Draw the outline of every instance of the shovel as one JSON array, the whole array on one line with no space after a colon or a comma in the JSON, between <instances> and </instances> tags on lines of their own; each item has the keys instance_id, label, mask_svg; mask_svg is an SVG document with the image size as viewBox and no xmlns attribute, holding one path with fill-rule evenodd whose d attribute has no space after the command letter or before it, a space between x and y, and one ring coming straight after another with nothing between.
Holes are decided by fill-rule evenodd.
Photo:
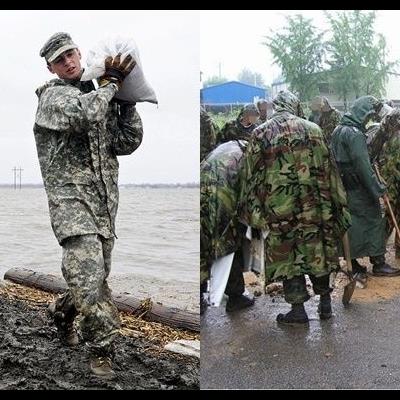
<instances>
[{"instance_id":1,"label":"shovel","mask_svg":"<svg viewBox=\"0 0 400 400\"><path fill-rule=\"evenodd\" d=\"M356 286L356 281L353 276L351 260L350 251L350 246L347 231L344 235L342 240L343 244L344 253L346 261L347 268L346 275L347 275L349 279L349 283L344 287L344 290L342 298L342 302L345 306L348 305L353 294Z\"/></svg>"}]
</instances>

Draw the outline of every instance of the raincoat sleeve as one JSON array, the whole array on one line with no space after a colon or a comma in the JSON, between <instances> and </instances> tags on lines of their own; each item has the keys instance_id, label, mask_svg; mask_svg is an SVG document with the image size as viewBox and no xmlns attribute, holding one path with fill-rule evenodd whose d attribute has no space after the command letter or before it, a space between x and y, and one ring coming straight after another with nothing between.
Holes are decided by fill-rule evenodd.
<instances>
[{"instance_id":1,"label":"raincoat sleeve","mask_svg":"<svg viewBox=\"0 0 400 400\"><path fill-rule=\"evenodd\" d=\"M120 107L120 113L118 117L118 131L113 140L113 145L116 156L128 155L134 152L141 144L143 136L143 127L141 119L134 105L122 104Z\"/></svg>"},{"instance_id":2,"label":"raincoat sleeve","mask_svg":"<svg viewBox=\"0 0 400 400\"><path fill-rule=\"evenodd\" d=\"M373 199L377 200L385 193L386 189L385 185L379 182L376 175L373 170L370 161L366 141L362 135L354 135L351 142L350 149L351 153L351 157L354 161L354 172L358 177L362 185L366 188Z\"/></svg>"}]
</instances>

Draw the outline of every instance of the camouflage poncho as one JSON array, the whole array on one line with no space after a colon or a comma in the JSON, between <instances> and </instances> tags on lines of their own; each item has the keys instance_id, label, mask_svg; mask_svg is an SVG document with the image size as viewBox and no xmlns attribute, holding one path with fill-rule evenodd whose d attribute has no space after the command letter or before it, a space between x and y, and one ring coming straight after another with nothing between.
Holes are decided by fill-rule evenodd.
<instances>
[{"instance_id":1,"label":"camouflage poncho","mask_svg":"<svg viewBox=\"0 0 400 400\"><path fill-rule=\"evenodd\" d=\"M216 138L217 128L214 124L211 118L205 109L201 106L200 115L200 161L202 161L207 155L210 152L215 148L216 144Z\"/></svg>"},{"instance_id":2,"label":"camouflage poncho","mask_svg":"<svg viewBox=\"0 0 400 400\"><path fill-rule=\"evenodd\" d=\"M305 274L320 276L326 275L338 267L338 242L350 224L350 219L343 186L325 143L320 128L315 124L298 116L303 115L298 98L289 92L281 92L274 101L276 112L272 118L255 130L254 137L250 140L244 159L239 210L239 217L242 222L256 228L269 231L266 241L266 276L269 280L288 279Z\"/></svg>"},{"instance_id":3,"label":"camouflage poncho","mask_svg":"<svg viewBox=\"0 0 400 400\"><path fill-rule=\"evenodd\" d=\"M55 79L36 90L39 100L34 129L35 138L41 171L47 195L52 228L60 244L67 237L88 234L98 234L108 239L115 235L115 221L118 204L118 174L119 164L116 156L130 154L140 146L143 133L141 120L133 105L120 105L111 100L119 88L113 82L96 90L91 82L69 82L59 79Z\"/></svg>"},{"instance_id":4,"label":"camouflage poncho","mask_svg":"<svg viewBox=\"0 0 400 400\"><path fill-rule=\"evenodd\" d=\"M243 115L248 109L252 109L256 110L256 108L253 104L249 104L243 107L242 107L236 119L227 122L220 130L217 135L217 143L219 144L233 140L249 140L251 134L256 126L256 124L251 124L245 127L241 122Z\"/></svg>"},{"instance_id":5,"label":"camouflage poncho","mask_svg":"<svg viewBox=\"0 0 400 400\"><path fill-rule=\"evenodd\" d=\"M208 279L208 272L213 260L237 250L240 246L244 233L244 226L238 223L236 214L238 193L239 189L238 174L242 164L243 150L247 143L243 141L231 141L220 145L208 155L201 164L200 173L201 184L200 205L200 221L201 225L200 234L201 258L201 283Z\"/></svg>"},{"instance_id":6,"label":"camouflage poncho","mask_svg":"<svg viewBox=\"0 0 400 400\"><path fill-rule=\"evenodd\" d=\"M341 120L342 116L340 112L333 108L330 111L326 112L322 112L319 121L318 125L319 125L328 144L330 144L332 134L334 130L339 124Z\"/></svg>"},{"instance_id":7,"label":"camouflage poncho","mask_svg":"<svg viewBox=\"0 0 400 400\"><path fill-rule=\"evenodd\" d=\"M400 223L400 132L398 132L391 137L390 141L385 144L382 154L380 171L387 185L388 190L388 194L395 217L398 224ZM393 229L394 225L389 215L389 211L387 209L387 219L389 223L387 229L387 234L389 235ZM398 255L400 252L400 241L396 234L396 251Z\"/></svg>"}]
</instances>

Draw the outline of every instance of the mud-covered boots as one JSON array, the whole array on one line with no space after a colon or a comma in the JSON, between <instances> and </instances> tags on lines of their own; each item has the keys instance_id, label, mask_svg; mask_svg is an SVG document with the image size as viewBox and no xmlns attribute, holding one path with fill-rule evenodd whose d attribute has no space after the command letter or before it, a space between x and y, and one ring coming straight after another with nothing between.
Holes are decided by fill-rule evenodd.
<instances>
[{"instance_id":1,"label":"mud-covered boots","mask_svg":"<svg viewBox=\"0 0 400 400\"><path fill-rule=\"evenodd\" d=\"M79 338L74 327L73 321L77 313L74 307L65 307L64 299L58 299L50 304L47 310L49 316L53 321L57 329L57 335L60 340L64 345L72 347L78 345L79 341Z\"/></svg>"},{"instance_id":2,"label":"mud-covered boots","mask_svg":"<svg viewBox=\"0 0 400 400\"><path fill-rule=\"evenodd\" d=\"M292 310L285 314L278 314L277 318L277 322L281 323L296 324L303 324L308 323L309 320L306 312L304 307L304 303L299 303L301 304L292 304Z\"/></svg>"},{"instance_id":3,"label":"mud-covered boots","mask_svg":"<svg viewBox=\"0 0 400 400\"><path fill-rule=\"evenodd\" d=\"M320 319L325 320L331 318L332 314L331 301L330 293L323 295L320 296L320 301L318 307L318 313L320 317Z\"/></svg>"},{"instance_id":4,"label":"mud-covered boots","mask_svg":"<svg viewBox=\"0 0 400 400\"><path fill-rule=\"evenodd\" d=\"M116 373L115 372L112 368L112 358L109 356L104 356L92 355L90 359L90 369L92 373L98 377L106 379L112 379L116 377Z\"/></svg>"}]
</instances>

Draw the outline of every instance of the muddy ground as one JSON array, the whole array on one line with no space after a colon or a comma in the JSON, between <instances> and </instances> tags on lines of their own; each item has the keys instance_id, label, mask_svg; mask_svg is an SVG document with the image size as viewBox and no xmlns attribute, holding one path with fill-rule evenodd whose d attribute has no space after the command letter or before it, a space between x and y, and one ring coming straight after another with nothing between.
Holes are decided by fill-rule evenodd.
<instances>
[{"instance_id":1,"label":"muddy ground","mask_svg":"<svg viewBox=\"0 0 400 400\"><path fill-rule=\"evenodd\" d=\"M195 358L176 355L163 351L161 347L142 337L134 338L120 335L116 343L117 352L113 367L117 375L116 380L106 381L91 375L88 366L88 353L83 343L72 349L62 346L57 337L55 328L48 319L46 313L46 304L37 305L33 307L24 301L8 298L0 295L0 389L163 389L199 389L199 361Z\"/></svg>"}]
</instances>

